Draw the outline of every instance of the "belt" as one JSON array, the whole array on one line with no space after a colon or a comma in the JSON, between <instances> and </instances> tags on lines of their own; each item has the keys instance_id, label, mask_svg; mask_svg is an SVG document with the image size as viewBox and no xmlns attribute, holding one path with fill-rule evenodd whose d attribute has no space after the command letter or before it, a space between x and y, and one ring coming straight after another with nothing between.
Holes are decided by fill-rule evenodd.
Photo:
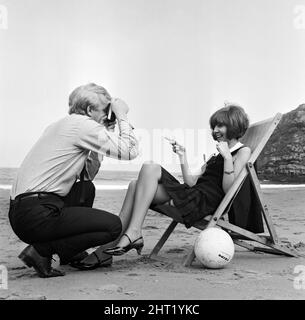
<instances>
[{"instance_id":1,"label":"belt","mask_svg":"<svg viewBox=\"0 0 305 320\"><path fill-rule=\"evenodd\" d=\"M33 192L29 193L24 193L16 196L14 200L10 200L13 201L18 201L30 198L36 199L34 198L41 199L49 196L53 196L60 197L60 196L54 193L46 192Z\"/></svg>"}]
</instances>

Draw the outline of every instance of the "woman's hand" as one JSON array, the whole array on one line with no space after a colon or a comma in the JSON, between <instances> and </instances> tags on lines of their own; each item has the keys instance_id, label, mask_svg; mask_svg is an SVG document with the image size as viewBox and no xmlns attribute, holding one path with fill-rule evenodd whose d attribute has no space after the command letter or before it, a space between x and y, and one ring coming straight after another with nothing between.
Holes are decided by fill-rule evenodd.
<instances>
[{"instance_id":1,"label":"woman's hand","mask_svg":"<svg viewBox=\"0 0 305 320\"><path fill-rule=\"evenodd\" d=\"M216 146L216 147L218 151L222 156L224 159L228 159L232 157L228 144L226 141L223 141L219 142Z\"/></svg>"},{"instance_id":2,"label":"woman's hand","mask_svg":"<svg viewBox=\"0 0 305 320\"><path fill-rule=\"evenodd\" d=\"M179 144L175 141L174 140L172 144L173 152L177 154L179 155L177 156L184 156L186 151L185 147Z\"/></svg>"}]
</instances>

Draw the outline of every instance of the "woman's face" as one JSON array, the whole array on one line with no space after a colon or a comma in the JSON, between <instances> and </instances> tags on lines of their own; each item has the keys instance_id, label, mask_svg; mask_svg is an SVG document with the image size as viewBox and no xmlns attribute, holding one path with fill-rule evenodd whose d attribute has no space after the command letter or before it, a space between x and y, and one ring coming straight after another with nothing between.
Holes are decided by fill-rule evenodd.
<instances>
[{"instance_id":1,"label":"woman's face","mask_svg":"<svg viewBox=\"0 0 305 320\"><path fill-rule=\"evenodd\" d=\"M227 127L224 125L216 125L212 131L212 136L214 140L219 142L222 141L228 141L227 136Z\"/></svg>"}]
</instances>

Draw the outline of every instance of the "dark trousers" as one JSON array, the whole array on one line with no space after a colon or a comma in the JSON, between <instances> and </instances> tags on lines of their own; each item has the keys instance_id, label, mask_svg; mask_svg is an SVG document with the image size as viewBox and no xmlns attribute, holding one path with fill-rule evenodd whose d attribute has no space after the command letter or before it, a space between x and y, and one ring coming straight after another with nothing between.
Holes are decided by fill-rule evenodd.
<instances>
[{"instance_id":1,"label":"dark trousers","mask_svg":"<svg viewBox=\"0 0 305 320\"><path fill-rule=\"evenodd\" d=\"M89 248L105 244L114 240L120 235L122 228L121 222L119 217L108 212L92 208L95 195L95 188L92 182L88 181L83 182L83 195L84 203L79 204L80 194L80 183L75 183L66 197L60 197L54 194L43 195L33 198L25 198L18 200L11 200L9 214L10 223L14 232L24 242L33 245L40 255L45 257L49 257L56 253L60 258L63 263L67 262L78 253Z\"/></svg>"}]
</instances>

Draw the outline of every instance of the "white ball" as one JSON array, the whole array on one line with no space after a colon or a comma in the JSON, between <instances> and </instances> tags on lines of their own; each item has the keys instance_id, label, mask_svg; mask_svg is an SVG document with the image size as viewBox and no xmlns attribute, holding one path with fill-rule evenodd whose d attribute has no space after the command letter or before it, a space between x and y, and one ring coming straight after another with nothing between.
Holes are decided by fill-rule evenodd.
<instances>
[{"instance_id":1,"label":"white ball","mask_svg":"<svg viewBox=\"0 0 305 320\"><path fill-rule=\"evenodd\" d=\"M205 267L214 269L221 268L225 266L230 262L234 255L234 244L232 239L228 233L221 229L216 227L211 227L202 231L199 235L195 242L194 247L195 254L197 258Z\"/></svg>"}]
</instances>

